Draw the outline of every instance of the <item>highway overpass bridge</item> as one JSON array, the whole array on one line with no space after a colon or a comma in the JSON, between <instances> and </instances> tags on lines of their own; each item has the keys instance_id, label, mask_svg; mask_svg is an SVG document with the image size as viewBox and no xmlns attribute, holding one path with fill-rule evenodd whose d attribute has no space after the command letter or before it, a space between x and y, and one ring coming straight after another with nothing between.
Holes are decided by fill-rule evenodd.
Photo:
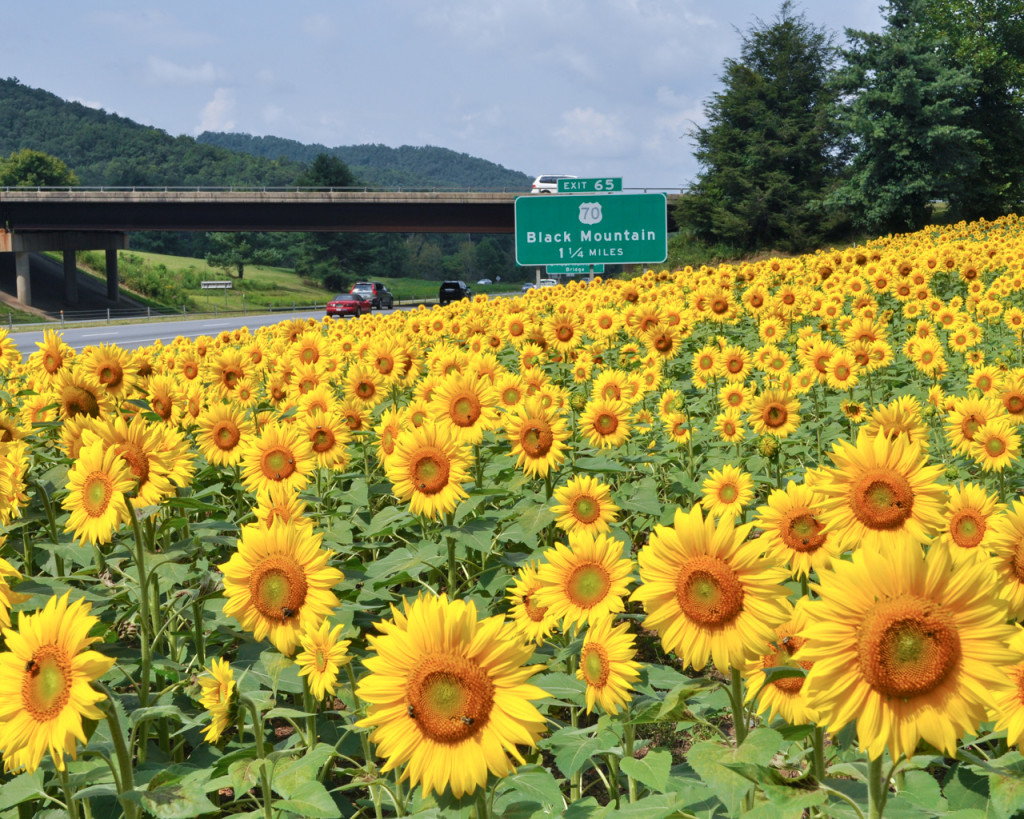
<instances>
[{"instance_id":1,"label":"highway overpass bridge","mask_svg":"<svg viewBox=\"0 0 1024 819\"><path fill-rule=\"evenodd\" d=\"M254 231L444 232L498 234L515 232L514 202L519 193L460 191L378 191L365 189L177 188L144 189L138 188L0 188L0 253L14 253L17 299L30 306L29 252L63 251L66 301L73 304L79 301L75 250L106 250L108 299L116 303L118 291L117 250L127 248L131 231L192 231L215 232ZM673 206L681 190L627 189L623 192L667 192L669 230L674 231Z\"/></svg>"}]
</instances>

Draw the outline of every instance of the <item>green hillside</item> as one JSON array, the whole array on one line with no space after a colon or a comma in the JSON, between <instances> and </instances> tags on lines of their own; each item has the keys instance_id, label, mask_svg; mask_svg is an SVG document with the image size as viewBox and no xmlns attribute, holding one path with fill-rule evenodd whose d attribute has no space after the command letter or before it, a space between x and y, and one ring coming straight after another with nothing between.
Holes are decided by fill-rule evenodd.
<instances>
[{"instance_id":1,"label":"green hillside","mask_svg":"<svg viewBox=\"0 0 1024 819\"><path fill-rule=\"evenodd\" d=\"M308 144L272 136L254 136L247 134L215 132L204 132L196 138L200 143L246 153L267 159L311 162L318 154L326 153L344 161L365 184L382 187L401 186L413 188L465 188L528 192L532 179L528 175L467 154L432 146L417 147L405 145L395 149L378 143L328 148L321 144Z\"/></svg>"}]
</instances>

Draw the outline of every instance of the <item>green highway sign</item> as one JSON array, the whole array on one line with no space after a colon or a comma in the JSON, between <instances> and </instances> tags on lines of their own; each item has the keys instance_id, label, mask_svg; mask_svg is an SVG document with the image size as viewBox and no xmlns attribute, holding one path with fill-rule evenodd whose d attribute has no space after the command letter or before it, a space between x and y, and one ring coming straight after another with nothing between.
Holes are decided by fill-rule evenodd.
<instances>
[{"instance_id":1,"label":"green highway sign","mask_svg":"<svg viewBox=\"0 0 1024 819\"><path fill-rule=\"evenodd\" d=\"M558 180L558 193L588 193L622 191L622 177L612 178L563 178Z\"/></svg>"},{"instance_id":2,"label":"green highway sign","mask_svg":"<svg viewBox=\"0 0 1024 819\"><path fill-rule=\"evenodd\" d=\"M515 201L516 262L521 266L578 263L660 263L667 258L667 219L666 196L663 192L590 197L572 196L519 196Z\"/></svg>"},{"instance_id":3,"label":"green highway sign","mask_svg":"<svg viewBox=\"0 0 1024 819\"><path fill-rule=\"evenodd\" d=\"M590 272L603 274L605 266L603 263L574 263L572 264L566 264L546 265L546 273L553 275L572 275L589 274Z\"/></svg>"}]
</instances>

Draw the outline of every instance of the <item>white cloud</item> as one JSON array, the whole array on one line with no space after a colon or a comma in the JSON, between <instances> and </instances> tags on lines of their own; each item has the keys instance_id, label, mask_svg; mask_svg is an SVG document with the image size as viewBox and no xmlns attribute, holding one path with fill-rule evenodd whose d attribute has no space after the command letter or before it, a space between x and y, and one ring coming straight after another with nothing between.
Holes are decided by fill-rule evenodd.
<instances>
[{"instance_id":1,"label":"white cloud","mask_svg":"<svg viewBox=\"0 0 1024 819\"><path fill-rule=\"evenodd\" d=\"M195 130L197 134L206 131L230 131L236 126L232 116L235 106L235 100L233 90L224 88L217 88L213 97L202 109L200 123Z\"/></svg>"},{"instance_id":2,"label":"white cloud","mask_svg":"<svg viewBox=\"0 0 1024 819\"><path fill-rule=\"evenodd\" d=\"M326 14L315 14L303 18L300 22L301 29L310 39L323 42L330 41L337 39L338 29L336 22L332 17Z\"/></svg>"},{"instance_id":3,"label":"white cloud","mask_svg":"<svg viewBox=\"0 0 1024 819\"><path fill-rule=\"evenodd\" d=\"M80 98L72 98L70 101L78 103L92 109L101 110L103 109L103 105L97 101L88 100Z\"/></svg>"},{"instance_id":4,"label":"white cloud","mask_svg":"<svg viewBox=\"0 0 1024 819\"><path fill-rule=\"evenodd\" d=\"M149 71L151 76L160 82L175 85L212 84L222 77L222 72L208 61L198 66L182 66L159 57L150 56L148 60Z\"/></svg>"},{"instance_id":5,"label":"white cloud","mask_svg":"<svg viewBox=\"0 0 1024 819\"><path fill-rule=\"evenodd\" d=\"M637 141L632 129L624 126L619 117L599 112L589 108L575 108L562 114L562 125L555 130L553 135L564 149L586 156L597 157L607 157L620 156L636 146Z\"/></svg>"},{"instance_id":6,"label":"white cloud","mask_svg":"<svg viewBox=\"0 0 1024 819\"><path fill-rule=\"evenodd\" d=\"M263 119L266 123L271 124L282 120L284 113L284 109L277 105L271 103L264 106L261 113Z\"/></svg>"}]
</instances>

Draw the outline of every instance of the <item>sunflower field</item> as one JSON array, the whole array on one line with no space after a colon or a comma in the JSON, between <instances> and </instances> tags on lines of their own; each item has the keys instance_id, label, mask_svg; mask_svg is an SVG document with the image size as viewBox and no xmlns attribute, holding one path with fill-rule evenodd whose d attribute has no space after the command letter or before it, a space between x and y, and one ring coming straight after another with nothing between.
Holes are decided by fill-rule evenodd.
<instances>
[{"instance_id":1,"label":"sunflower field","mask_svg":"<svg viewBox=\"0 0 1024 819\"><path fill-rule=\"evenodd\" d=\"M1024 224L1015 216L878 239L864 246L739 265L648 271L633 280L584 283L344 321L299 321L131 350L105 344L74 351L53 331L26 358L0 334L0 818L199 817L694 817L1012 817L1024 810L1024 460Z\"/></svg>"}]
</instances>

